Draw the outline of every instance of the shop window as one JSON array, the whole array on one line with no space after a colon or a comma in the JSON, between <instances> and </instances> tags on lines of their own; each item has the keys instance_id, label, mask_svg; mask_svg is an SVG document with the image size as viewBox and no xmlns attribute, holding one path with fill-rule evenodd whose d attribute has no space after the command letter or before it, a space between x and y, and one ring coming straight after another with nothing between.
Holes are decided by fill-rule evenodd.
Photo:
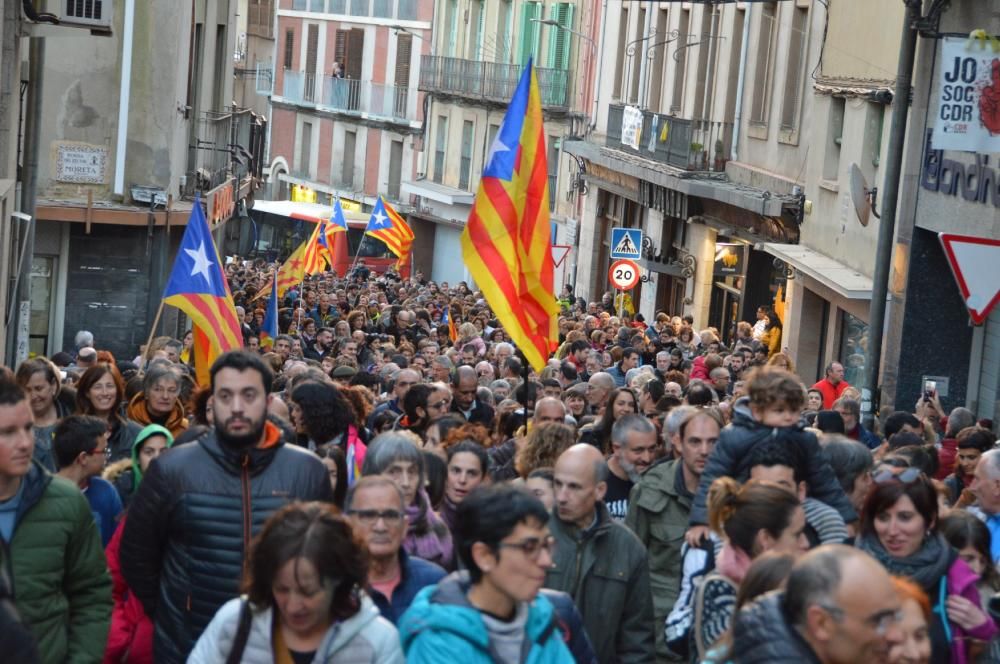
<instances>
[{"instance_id":1,"label":"shop window","mask_svg":"<svg viewBox=\"0 0 1000 664\"><path fill-rule=\"evenodd\" d=\"M865 379L865 360L869 339L869 324L845 311L841 311L839 355L835 359L841 362L845 369L845 380L853 386L860 387L864 385Z\"/></svg>"}]
</instances>

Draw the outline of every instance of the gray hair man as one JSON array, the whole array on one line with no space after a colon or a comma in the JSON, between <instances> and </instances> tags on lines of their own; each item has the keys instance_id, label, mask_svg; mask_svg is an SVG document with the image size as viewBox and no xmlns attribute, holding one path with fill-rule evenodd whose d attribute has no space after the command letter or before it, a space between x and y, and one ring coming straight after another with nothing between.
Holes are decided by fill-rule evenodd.
<instances>
[{"instance_id":1,"label":"gray hair man","mask_svg":"<svg viewBox=\"0 0 1000 664\"><path fill-rule=\"evenodd\" d=\"M656 428L650 420L640 414L627 414L618 419L612 427L611 436L612 453L607 462L607 491L603 499L612 518L623 523L628 512L630 492L641 476L653 464L659 444Z\"/></svg>"}]
</instances>

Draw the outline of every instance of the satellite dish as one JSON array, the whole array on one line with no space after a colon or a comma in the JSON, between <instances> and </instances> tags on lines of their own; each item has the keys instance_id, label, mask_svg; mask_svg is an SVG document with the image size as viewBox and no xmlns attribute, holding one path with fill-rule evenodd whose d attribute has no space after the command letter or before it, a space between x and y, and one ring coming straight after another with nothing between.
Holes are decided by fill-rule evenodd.
<instances>
[{"instance_id":1,"label":"satellite dish","mask_svg":"<svg viewBox=\"0 0 1000 664\"><path fill-rule=\"evenodd\" d=\"M871 214L878 218L881 216L875 211L877 197L877 188L869 187L865 177L856 162L851 162L849 169L850 191L851 199L859 221L861 225L867 227Z\"/></svg>"}]
</instances>

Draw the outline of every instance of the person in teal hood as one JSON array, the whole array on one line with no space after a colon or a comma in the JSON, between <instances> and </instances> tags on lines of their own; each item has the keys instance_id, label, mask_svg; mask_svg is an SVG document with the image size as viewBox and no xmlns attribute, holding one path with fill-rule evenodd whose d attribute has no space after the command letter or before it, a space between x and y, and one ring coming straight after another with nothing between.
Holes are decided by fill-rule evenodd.
<instances>
[{"instance_id":1,"label":"person in teal hood","mask_svg":"<svg viewBox=\"0 0 1000 664\"><path fill-rule=\"evenodd\" d=\"M171 447L174 442L173 436L167 428L156 424L151 424L144 427L137 435L132 445L130 458L123 459L108 466L103 473L104 479L113 483L121 498L123 505L127 508L131 498L137 490L143 476L152 461L158 457L163 451Z\"/></svg>"},{"instance_id":2,"label":"person in teal hood","mask_svg":"<svg viewBox=\"0 0 1000 664\"><path fill-rule=\"evenodd\" d=\"M443 652L452 660L468 664L494 662L535 664L573 661L553 605L540 591L551 560L553 540L546 525L549 517L542 503L526 491L508 486L478 488L458 506L455 528L459 556L467 572L457 572L420 591L399 623L401 641L408 663L440 662Z\"/></svg>"}]
</instances>

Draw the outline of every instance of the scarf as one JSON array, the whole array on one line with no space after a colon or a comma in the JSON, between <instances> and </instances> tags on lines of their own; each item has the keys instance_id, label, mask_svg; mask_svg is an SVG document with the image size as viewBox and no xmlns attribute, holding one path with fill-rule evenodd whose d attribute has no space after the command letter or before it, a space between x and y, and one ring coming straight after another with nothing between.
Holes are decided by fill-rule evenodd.
<instances>
[{"instance_id":1,"label":"scarf","mask_svg":"<svg viewBox=\"0 0 1000 664\"><path fill-rule=\"evenodd\" d=\"M184 410L180 400L176 400L173 408L164 421L156 422L148 411L146 406L145 395L140 392L133 397L128 405L126 413L128 418L144 426L155 423L164 426L175 438L185 431L189 425L188 421L184 416Z\"/></svg>"},{"instance_id":2,"label":"scarf","mask_svg":"<svg viewBox=\"0 0 1000 664\"><path fill-rule=\"evenodd\" d=\"M440 565L446 568L450 565L453 553L451 533L445 523L431 510L428 496L424 490L420 489L413 504L406 507L408 527L403 545L406 552L417 557Z\"/></svg>"},{"instance_id":3,"label":"scarf","mask_svg":"<svg viewBox=\"0 0 1000 664\"><path fill-rule=\"evenodd\" d=\"M857 547L873 556L892 574L909 578L921 586L932 599L937 596L937 587L942 577L946 575L954 559L954 552L942 535L938 533L925 538L921 547L918 551L904 558L897 558L890 555L874 533L862 535L858 540Z\"/></svg>"}]
</instances>

